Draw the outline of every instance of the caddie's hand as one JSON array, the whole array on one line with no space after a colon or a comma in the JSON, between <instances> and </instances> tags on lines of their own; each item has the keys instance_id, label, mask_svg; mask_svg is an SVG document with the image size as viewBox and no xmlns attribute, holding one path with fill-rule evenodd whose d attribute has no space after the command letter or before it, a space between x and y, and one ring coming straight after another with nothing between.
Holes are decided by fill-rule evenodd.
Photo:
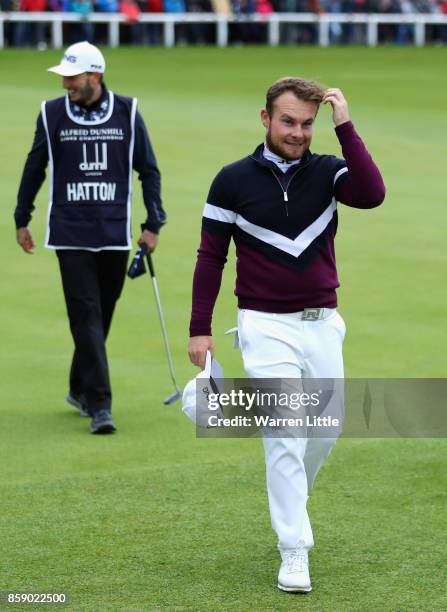
<instances>
[{"instance_id":1,"label":"caddie's hand","mask_svg":"<svg viewBox=\"0 0 447 612\"><path fill-rule=\"evenodd\" d=\"M16 230L16 238L17 242L21 247L26 254L33 254L34 252L35 244L30 231L27 227L23 227Z\"/></svg>"},{"instance_id":2,"label":"caddie's hand","mask_svg":"<svg viewBox=\"0 0 447 612\"><path fill-rule=\"evenodd\" d=\"M188 351L190 362L204 370L206 358L206 354L208 350L212 352L214 351L214 345L212 336L195 336L190 338L189 342Z\"/></svg>"},{"instance_id":3,"label":"caddie's hand","mask_svg":"<svg viewBox=\"0 0 447 612\"><path fill-rule=\"evenodd\" d=\"M155 250L159 242L159 238L158 234L153 233L146 229L145 229L142 234L138 241L138 245L144 243L148 247L148 251L151 253Z\"/></svg>"},{"instance_id":4,"label":"caddie's hand","mask_svg":"<svg viewBox=\"0 0 447 612\"><path fill-rule=\"evenodd\" d=\"M334 88L328 88L325 93L322 102L325 104L330 103L333 111L332 116L335 126L338 126L350 120L348 106L347 102L342 93L340 89Z\"/></svg>"}]
</instances>

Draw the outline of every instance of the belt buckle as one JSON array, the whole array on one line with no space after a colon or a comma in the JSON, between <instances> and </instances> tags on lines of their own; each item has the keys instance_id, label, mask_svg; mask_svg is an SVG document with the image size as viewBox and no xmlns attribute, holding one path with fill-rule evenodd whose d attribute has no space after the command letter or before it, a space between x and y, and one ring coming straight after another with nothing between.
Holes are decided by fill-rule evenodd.
<instances>
[{"instance_id":1,"label":"belt buckle","mask_svg":"<svg viewBox=\"0 0 447 612\"><path fill-rule=\"evenodd\" d=\"M324 308L304 308L302 316L302 320L307 321L315 321L319 320L323 318Z\"/></svg>"}]
</instances>

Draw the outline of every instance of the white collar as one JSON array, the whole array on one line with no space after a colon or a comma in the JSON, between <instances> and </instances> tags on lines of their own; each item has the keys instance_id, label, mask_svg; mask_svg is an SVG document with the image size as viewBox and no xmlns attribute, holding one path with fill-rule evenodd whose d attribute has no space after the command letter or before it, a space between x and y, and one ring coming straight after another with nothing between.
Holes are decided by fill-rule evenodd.
<instances>
[{"instance_id":1,"label":"white collar","mask_svg":"<svg viewBox=\"0 0 447 612\"><path fill-rule=\"evenodd\" d=\"M293 160L285 160L276 154L271 151L266 144L264 144L263 157L268 160L274 163L284 174L291 166L298 165L301 161L301 159Z\"/></svg>"}]
</instances>

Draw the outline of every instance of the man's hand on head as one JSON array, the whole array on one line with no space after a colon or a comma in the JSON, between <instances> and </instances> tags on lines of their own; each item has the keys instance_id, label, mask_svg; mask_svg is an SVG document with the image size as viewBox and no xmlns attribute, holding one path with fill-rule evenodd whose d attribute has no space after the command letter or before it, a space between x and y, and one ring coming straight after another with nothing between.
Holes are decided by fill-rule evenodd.
<instances>
[{"instance_id":1,"label":"man's hand on head","mask_svg":"<svg viewBox=\"0 0 447 612\"><path fill-rule=\"evenodd\" d=\"M138 242L140 245L144 243L148 248L148 252L152 253L156 248L158 244L159 240L158 234L155 234L146 229L145 229L142 234Z\"/></svg>"},{"instance_id":2,"label":"man's hand on head","mask_svg":"<svg viewBox=\"0 0 447 612\"><path fill-rule=\"evenodd\" d=\"M27 227L23 227L16 230L16 238L17 242L21 247L26 254L33 254L34 252L35 244L30 231Z\"/></svg>"},{"instance_id":3,"label":"man's hand on head","mask_svg":"<svg viewBox=\"0 0 447 612\"><path fill-rule=\"evenodd\" d=\"M343 94L340 89L334 88L330 88L326 90L322 101L324 105L325 104L330 103L332 107L332 116L335 126L338 126L349 121L350 121L348 105L346 100Z\"/></svg>"},{"instance_id":4,"label":"man's hand on head","mask_svg":"<svg viewBox=\"0 0 447 612\"><path fill-rule=\"evenodd\" d=\"M212 353L214 350L214 345L212 336L192 336L189 342L188 351L189 357L191 362L202 369L205 367L206 355L208 350Z\"/></svg>"}]
</instances>

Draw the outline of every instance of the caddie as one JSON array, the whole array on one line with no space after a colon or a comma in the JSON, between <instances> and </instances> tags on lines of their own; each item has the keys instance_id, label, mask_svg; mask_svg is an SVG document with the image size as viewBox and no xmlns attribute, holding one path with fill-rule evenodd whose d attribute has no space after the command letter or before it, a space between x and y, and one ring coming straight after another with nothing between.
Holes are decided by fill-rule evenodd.
<instances>
[{"instance_id":1,"label":"caddie","mask_svg":"<svg viewBox=\"0 0 447 612\"><path fill-rule=\"evenodd\" d=\"M206 351L214 349L211 327L213 309L218 295L230 240L235 240L237 262L238 331L245 370L251 379L343 379L342 345L346 329L337 307L336 290L338 286L334 244L338 221L337 202L359 209L375 208L385 199L385 188L381 175L350 119L347 102L339 88L323 89L320 84L302 78L286 77L275 82L268 90L261 120L266 131L265 140L253 153L222 168L212 183L203 215L201 242L194 276L190 330L189 357L194 364L203 368ZM317 473L335 443L336 437L279 437L263 435L269 505L272 525L277 534L281 560L277 584L280 589L290 592L310 592L308 553L314 544L307 508L307 499ZM321 103L330 105L337 138L341 146L343 157L311 153L310 148L315 121Z\"/></svg>"},{"instance_id":2,"label":"caddie","mask_svg":"<svg viewBox=\"0 0 447 612\"><path fill-rule=\"evenodd\" d=\"M48 161L50 169L49 200L45 246L55 250L58 258L70 327L75 346L69 378L67 401L78 409L81 415L91 417L91 432L97 434L114 432L116 427L111 415L112 397L105 342L109 331L115 306L123 287L131 241L132 173L136 171L142 184L143 198L147 214L138 243L145 243L151 252L157 247L159 230L166 220L160 197L160 174L143 119L137 109L137 99L115 94L106 87L103 77L106 68L104 56L99 49L87 42L79 42L66 49L60 64L47 70L61 76L66 95L43 103L38 117L33 145L26 161L19 189L15 217L17 242L26 253L34 253L35 245L29 226L36 196L45 178Z\"/></svg>"}]
</instances>

